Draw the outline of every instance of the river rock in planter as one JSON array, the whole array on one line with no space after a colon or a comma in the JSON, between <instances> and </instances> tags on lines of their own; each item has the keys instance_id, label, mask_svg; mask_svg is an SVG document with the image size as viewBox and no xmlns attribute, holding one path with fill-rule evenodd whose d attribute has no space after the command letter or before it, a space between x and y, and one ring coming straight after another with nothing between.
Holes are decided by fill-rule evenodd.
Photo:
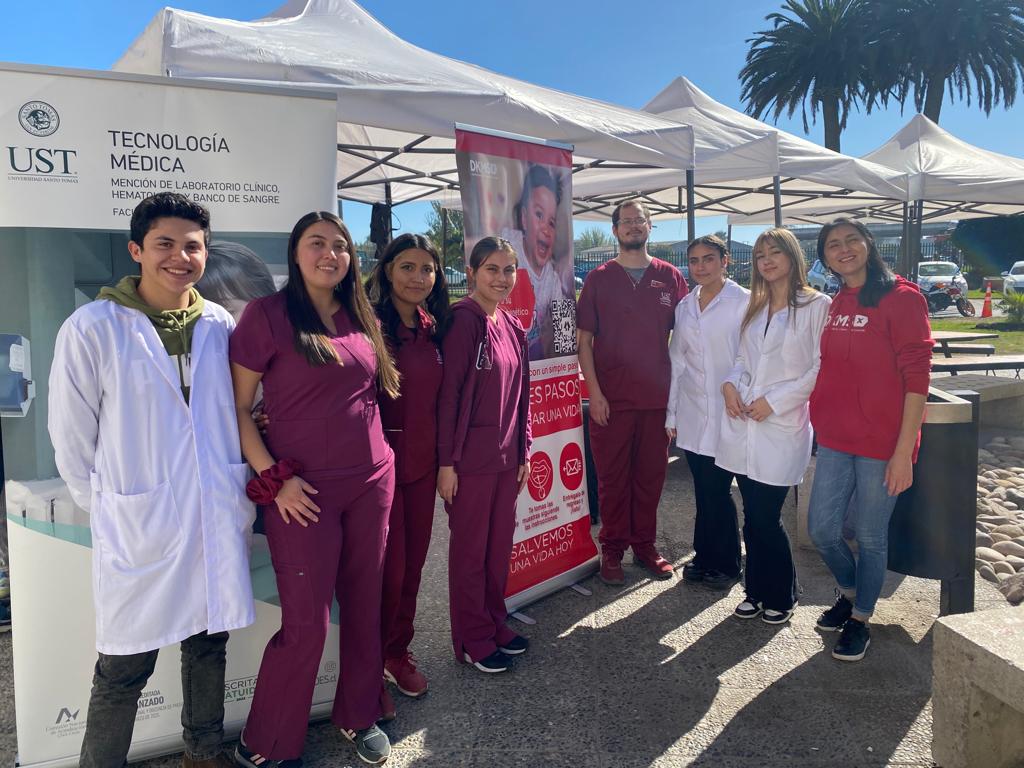
<instances>
[{"instance_id":1,"label":"river rock in planter","mask_svg":"<svg viewBox=\"0 0 1024 768\"><path fill-rule=\"evenodd\" d=\"M1006 534L997 533L994 528L988 531L988 532L994 543L1012 541L1013 539L1012 537Z\"/></svg>"},{"instance_id":2,"label":"river rock in planter","mask_svg":"<svg viewBox=\"0 0 1024 768\"><path fill-rule=\"evenodd\" d=\"M982 531L976 531L976 547L990 547L994 543L992 537L988 534Z\"/></svg>"},{"instance_id":3,"label":"river rock in planter","mask_svg":"<svg viewBox=\"0 0 1024 768\"><path fill-rule=\"evenodd\" d=\"M1012 520L1008 516L1002 515L987 514L985 515L980 515L976 518L978 522L982 522L997 526L1007 524L1011 524Z\"/></svg>"},{"instance_id":4,"label":"river rock in planter","mask_svg":"<svg viewBox=\"0 0 1024 768\"><path fill-rule=\"evenodd\" d=\"M1012 555L1006 557L1005 561L1013 566L1018 571L1024 569L1024 557L1021 557Z\"/></svg>"},{"instance_id":5,"label":"river rock in planter","mask_svg":"<svg viewBox=\"0 0 1024 768\"><path fill-rule=\"evenodd\" d=\"M994 533L1005 534L1015 539L1024 535L1024 529L1020 525L1012 524L1002 524L991 530Z\"/></svg>"},{"instance_id":6,"label":"river rock in planter","mask_svg":"<svg viewBox=\"0 0 1024 768\"><path fill-rule=\"evenodd\" d=\"M998 585L999 589L1010 604L1017 605L1024 601L1024 573L1019 573L1004 580Z\"/></svg>"},{"instance_id":7,"label":"river rock in planter","mask_svg":"<svg viewBox=\"0 0 1024 768\"><path fill-rule=\"evenodd\" d=\"M997 575L1004 574L1010 576L1014 575L1016 573L1016 569L1009 563L1004 560L991 564Z\"/></svg>"},{"instance_id":8,"label":"river rock in planter","mask_svg":"<svg viewBox=\"0 0 1024 768\"><path fill-rule=\"evenodd\" d=\"M999 562L1005 559L1005 555L995 548L995 544L993 547L976 547L976 557L989 563Z\"/></svg>"},{"instance_id":9,"label":"river rock in planter","mask_svg":"<svg viewBox=\"0 0 1024 768\"><path fill-rule=\"evenodd\" d=\"M1024 545L1015 541L1005 541L1001 542L995 542L991 548L1005 556L1011 555L1024 556Z\"/></svg>"},{"instance_id":10,"label":"river rock in planter","mask_svg":"<svg viewBox=\"0 0 1024 768\"><path fill-rule=\"evenodd\" d=\"M998 584L999 580L992 566L987 564L978 568L978 573L986 580Z\"/></svg>"}]
</instances>

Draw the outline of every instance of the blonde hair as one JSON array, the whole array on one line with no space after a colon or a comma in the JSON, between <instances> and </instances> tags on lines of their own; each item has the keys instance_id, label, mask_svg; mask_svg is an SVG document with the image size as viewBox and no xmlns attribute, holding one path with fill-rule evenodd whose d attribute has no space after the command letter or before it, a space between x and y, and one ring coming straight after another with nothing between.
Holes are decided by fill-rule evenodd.
<instances>
[{"instance_id":1,"label":"blonde hair","mask_svg":"<svg viewBox=\"0 0 1024 768\"><path fill-rule=\"evenodd\" d=\"M770 302L770 287L757 268L757 253L765 245L775 246L789 258L790 267L787 305L794 310L808 302L815 292L807 283L807 269L802 250L797 239L789 230L782 228L772 228L759 235L752 250L751 291L748 306L741 325L741 334L752 321Z\"/></svg>"}]
</instances>

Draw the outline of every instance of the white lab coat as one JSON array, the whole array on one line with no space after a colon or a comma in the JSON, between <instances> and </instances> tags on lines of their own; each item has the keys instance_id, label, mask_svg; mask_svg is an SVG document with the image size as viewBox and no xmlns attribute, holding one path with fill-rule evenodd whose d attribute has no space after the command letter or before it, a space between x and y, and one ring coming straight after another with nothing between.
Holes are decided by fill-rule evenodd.
<instances>
[{"instance_id":1,"label":"white lab coat","mask_svg":"<svg viewBox=\"0 0 1024 768\"><path fill-rule=\"evenodd\" d=\"M713 458L717 447L724 402L719 388L734 366L738 348L741 322L749 301L749 291L728 279L720 292L701 313L699 305L700 286L684 298L675 308L675 322L669 349L672 366L671 384L666 417L666 427L677 429L676 443L679 448Z\"/></svg>"},{"instance_id":2,"label":"white lab coat","mask_svg":"<svg viewBox=\"0 0 1024 768\"><path fill-rule=\"evenodd\" d=\"M815 292L810 295L808 303L793 310L787 308L774 313L765 334L768 311L767 307L756 316L742 333L735 365L726 380L736 387L743 402L749 404L763 395L774 412L761 422L740 418L730 418L723 408L716 462L722 468L769 485L789 486L798 484L802 479L810 458L812 439L808 402L820 365L820 338L826 321L831 300L826 295Z\"/></svg>"},{"instance_id":3,"label":"white lab coat","mask_svg":"<svg viewBox=\"0 0 1024 768\"><path fill-rule=\"evenodd\" d=\"M97 649L104 654L125 655L161 648L203 631L216 632L246 627L255 619L248 562L254 507L244 494L249 470L241 455L228 360L228 336L235 323L225 309L208 301L195 326L192 339L190 408L182 396L178 371L149 319L142 312L100 299L78 309L65 321L58 334L49 383L49 429L58 468L76 503L89 512L93 546L93 577Z\"/></svg>"}]
</instances>

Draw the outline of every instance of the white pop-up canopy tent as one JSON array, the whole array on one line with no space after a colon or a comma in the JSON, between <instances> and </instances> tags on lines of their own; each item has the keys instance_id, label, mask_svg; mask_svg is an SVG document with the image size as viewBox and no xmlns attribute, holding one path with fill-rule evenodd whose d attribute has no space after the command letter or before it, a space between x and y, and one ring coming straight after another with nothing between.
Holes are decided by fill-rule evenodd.
<instances>
[{"instance_id":1,"label":"white pop-up canopy tent","mask_svg":"<svg viewBox=\"0 0 1024 768\"><path fill-rule=\"evenodd\" d=\"M907 174L908 188L906 196L898 200L865 197L846 201L818 200L783 206L786 220L798 223L820 223L842 213L868 221L900 221L906 216L906 203L913 203L911 212L917 221L963 219L985 216L1017 214L1024 211L1024 160L982 149L953 136L923 115L918 114L888 141L861 158ZM735 215L730 217L730 224L762 223L771 219L771 213L763 211L753 216Z\"/></svg>"},{"instance_id":2,"label":"white pop-up canopy tent","mask_svg":"<svg viewBox=\"0 0 1024 768\"><path fill-rule=\"evenodd\" d=\"M757 120L715 101L684 77L677 77L644 107L645 111L693 127L695 140L694 205L698 214L752 215L763 212L770 221L777 204L783 208L806 202L840 199L851 205L863 200L906 199L906 177L902 171L837 153ZM615 172L597 169L574 181L577 215L589 216L598 212L606 216L627 191L640 192L655 212L678 215L687 212L683 205L684 172L661 169L643 169Z\"/></svg>"},{"instance_id":3,"label":"white pop-up canopy tent","mask_svg":"<svg viewBox=\"0 0 1024 768\"><path fill-rule=\"evenodd\" d=\"M358 201L399 203L424 198L440 199L450 205L457 200L458 181L453 150L455 122L574 144L577 169L592 166L693 168L693 132L689 127L661 117L533 85L421 49L398 38L352 0L291 0L269 17L248 23L164 8L114 66L115 70L162 76L224 80L264 85L328 89L338 94L338 196Z\"/></svg>"}]
</instances>

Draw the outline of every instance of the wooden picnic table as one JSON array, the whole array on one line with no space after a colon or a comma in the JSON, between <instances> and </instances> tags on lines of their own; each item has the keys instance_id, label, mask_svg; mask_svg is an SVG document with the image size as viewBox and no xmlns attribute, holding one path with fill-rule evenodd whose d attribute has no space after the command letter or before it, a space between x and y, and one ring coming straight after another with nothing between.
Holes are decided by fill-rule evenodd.
<instances>
[{"instance_id":1,"label":"wooden picnic table","mask_svg":"<svg viewBox=\"0 0 1024 768\"><path fill-rule=\"evenodd\" d=\"M933 359L931 366L932 372L946 372L955 377L959 372L980 371L986 371L994 373L1000 370L1011 370L1015 371L1016 378L1020 378L1021 371L1024 367L1024 355L1015 355L973 356L964 356L953 359Z\"/></svg>"},{"instance_id":2,"label":"wooden picnic table","mask_svg":"<svg viewBox=\"0 0 1024 768\"><path fill-rule=\"evenodd\" d=\"M941 346L945 358L952 358L952 353L949 347L949 343L973 341L998 338L999 334L994 332L988 332L976 331L970 332L948 331L932 331L932 337L933 341Z\"/></svg>"}]
</instances>

